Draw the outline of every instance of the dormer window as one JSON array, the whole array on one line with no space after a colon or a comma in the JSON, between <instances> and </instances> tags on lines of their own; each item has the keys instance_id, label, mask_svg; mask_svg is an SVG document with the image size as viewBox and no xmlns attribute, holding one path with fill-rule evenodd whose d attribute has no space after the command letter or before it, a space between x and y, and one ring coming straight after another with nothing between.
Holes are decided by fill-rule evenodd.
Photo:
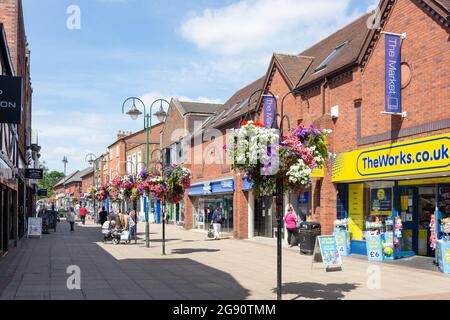
<instances>
[{"instance_id":1,"label":"dormer window","mask_svg":"<svg viewBox=\"0 0 450 320\"><path fill-rule=\"evenodd\" d=\"M344 42L335 48L328 56L315 70L315 72L318 72L326 68L346 46L348 43L349 42Z\"/></svg>"}]
</instances>

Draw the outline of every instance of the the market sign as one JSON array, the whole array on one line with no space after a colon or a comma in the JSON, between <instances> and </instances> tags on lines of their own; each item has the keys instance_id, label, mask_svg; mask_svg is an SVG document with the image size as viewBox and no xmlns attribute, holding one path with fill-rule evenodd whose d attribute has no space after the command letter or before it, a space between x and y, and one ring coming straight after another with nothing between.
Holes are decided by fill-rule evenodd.
<instances>
[{"instance_id":1,"label":"the market sign","mask_svg":"<svg viewBox=\"0 0 450 320\"><path fill-rule=\"evenodd\" d=\"M426 174L444 172L450 170L450 133L424 138L361 150L339 154L334 161L333 166L333 182L338 182L361 181L379 178L395 177L416 174Z\"/></svg>"},{"instance_id":2,"label":"the market sign","mask_svg":"<svg viewBox=\"0 0 450 320\"><path fill-rule=\"evenodd\" d=\"M0 123L17 124L21 124L22 97L22 77L0 76Z\"/></svg>"},{"instance_id":3,"label":"the market sign","mask_svg":"<svg viewBox=\"0 0 450 320\"><path fill-rule=\"evenodd\" d=\"M389 113L402 113L401 88L401 45L402 39L400 35L386 34L385 37L385 105L385 111Z\"/></svg>"},{"instance_id":4,"label":"the market sign","mask_svg":"<svg viewBox=\"0 0 450 320\"><path fill-rule=\"evenodd\" d=\"M264 102L264 124L265 128L273 128L275 123L276 111L276 101L275 97L266 95L263 100Z\"/></svg>"}]
</instances>

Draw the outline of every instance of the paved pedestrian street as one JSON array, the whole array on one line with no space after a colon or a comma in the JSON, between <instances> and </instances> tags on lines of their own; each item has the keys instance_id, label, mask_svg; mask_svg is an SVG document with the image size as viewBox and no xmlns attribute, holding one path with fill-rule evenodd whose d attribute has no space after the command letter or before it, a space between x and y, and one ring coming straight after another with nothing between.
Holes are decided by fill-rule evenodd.
<instances>
[{"instance_id":1,"label":"paved pedestrian street","mask_svg":"<svg viewBox=\"0 0 450 320\"><path fill-rule=\"evenodd\" d=\"M102 244L99 226L88 225L83 227L78 225L74 233L70 233L68 224L61 222L56 233L45 235L40 239L26 239L14 250L0 262L0 291L2 300L93 299L164 299L176 300L276 299L276 248L271 240L241 240L226 239L219 241L208 240L204 233L189 231L173 226L167 226L167 255L162 257L161 225L151 225L151 248L146 248L143 237L144 223L139 224L139 244L122 245ZM361 258L345 258L343 271L326 273L319 264L312 265L312 257L299 255L298 249L285 249L283 253L283 266L284 300L315 299L450 299L450 277L434 271L420 270L402 266L382 264L370 264ZM69 266L78 266L81 271L81 290L68 290L67 279L72 275L66 273Z\"/></svg>"}]
</instances>

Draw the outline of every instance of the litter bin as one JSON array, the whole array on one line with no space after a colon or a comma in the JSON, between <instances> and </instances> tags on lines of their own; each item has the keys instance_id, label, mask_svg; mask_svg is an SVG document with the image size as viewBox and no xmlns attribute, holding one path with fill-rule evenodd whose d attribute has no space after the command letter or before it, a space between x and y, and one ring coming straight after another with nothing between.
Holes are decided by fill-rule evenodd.
<instances>
[{"instance_id":1,"label":"litter bin","mask_svg":"<svg viewBox=\"0 0 450 320\"><path fill-rule=\"evenodd\" d=\"M313 255L315 245L317 237L321 235L321 224L314 222L301 222L299 230L299 235L300 253L304 255Z\"/></svg>"}]
</instances>

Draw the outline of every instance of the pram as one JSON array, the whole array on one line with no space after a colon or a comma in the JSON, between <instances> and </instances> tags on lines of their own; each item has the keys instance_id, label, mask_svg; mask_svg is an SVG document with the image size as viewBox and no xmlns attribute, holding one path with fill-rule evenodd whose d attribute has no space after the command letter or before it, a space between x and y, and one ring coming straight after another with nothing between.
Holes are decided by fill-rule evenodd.
<instances>
[{"instance_id":1,"label":"pram","mask_svg":"<svg viewBox=\"0 0 450 320\"><path fill-rule=\"evenodd\" d=\"M102 233L104 237L103 243L104 241L105 243L111 240L114 245L118 245L120 243L121 239L121 234L117 228L113 227L109 221L107 221L103 224L102 229Z\"/></svg>"}]
</instances>

